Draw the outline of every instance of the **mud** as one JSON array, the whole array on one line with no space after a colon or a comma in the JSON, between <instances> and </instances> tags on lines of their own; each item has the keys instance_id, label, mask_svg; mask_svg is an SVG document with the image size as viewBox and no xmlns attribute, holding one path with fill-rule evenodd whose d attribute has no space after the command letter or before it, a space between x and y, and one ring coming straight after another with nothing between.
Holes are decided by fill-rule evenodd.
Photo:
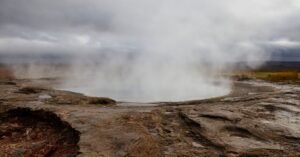
<instances>
[{"instance_id":1,"label":"mud","mask_svg":"<svg viewBox=\"0 0 300 157\"><path fill-rule=\"evenodd\" d=\"M76 93L51 89L54 80L12 80L8 82L2 81L0 85L0 105L1 119L0 156L25 156L29 153L36 154L47 152L55 156L57 151L62 156L97 157L200 157L217 157L221 156L228 157L300 157L300 87L292 84L278 84L268 83L256 80L235 82L234 89L230 95L212 99L195 101L171 103L156 103L148 104L117 102L108 98L101 98L89 97ZM26 137L28 128L32 135ZM40 147L34 147L36 142L40 142ZM37 136L36 140L27 138ZM44 153L36 156L48 156Z\"/></svg>"}]
</instances>

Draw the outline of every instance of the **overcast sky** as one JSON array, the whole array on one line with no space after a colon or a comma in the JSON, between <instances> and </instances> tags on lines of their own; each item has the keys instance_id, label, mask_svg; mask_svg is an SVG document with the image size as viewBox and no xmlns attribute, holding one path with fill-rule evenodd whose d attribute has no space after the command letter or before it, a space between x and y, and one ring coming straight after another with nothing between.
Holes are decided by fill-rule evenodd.
<instances>
[{"instance_id":1,"label":"overcast sky","mask_svg":"<svg viewBox=\"0 0 300 157\"><path fill-rule=\"evenodd\" d=\"M277 56L295 59L296 58L300 59L300 12L300 0L251 0L247 1L233 0L224 0L220 1L216 0L187 0L187 2L182 2L178 0L86 0L0 0L0 53L5 54L18 53L16 54L37 53L68 53L72 54L95 53L101 53L103 50L112 49L116 51L137 51L146 47L151 47L146 44L159 45L161 50L164 47L154 42L157 38L162 38L168 35L168 38L181 38L186 39L186 36L193 34L192 38L188 38L190 43L193 39L205 47L204 49L199 49L199 53L209 53L207 50L217 49L213 46L210 46L212 41L216 40L217 47L225 51L232 51L228 48L224 49L224 47L233 47L237 43L249 43L253 46L265 49L269 51L276 51ZM187 24L185 26L176 25L174 31L172 27L172 21L180 21ZM167 40L160 42L165 45L174 43ZM159 36L167 31L165 36ZM177 36L170 35L178 32ZM194 37L198 34L203 37ZM164 51L174 50L169 48ZM187 32L183 29L192 30ZM182 28L184 33L180 34ZM223 36L218 35L224 32ZM236 34L243 34L240 37ZM182 44L188 47L189 44ZM176 40L176 42L181 42L181 40ZM184 13L191 10L188 14ZM164 18L160 19L161 14ZM191 16L192 22L189 22ZM165 24L160 26L161 22ZM174 12L177 8L178 12ZM197 31L198 27L201 31ZM222 40L230 40L225 42Z\"/></svg>"}]
</instances>

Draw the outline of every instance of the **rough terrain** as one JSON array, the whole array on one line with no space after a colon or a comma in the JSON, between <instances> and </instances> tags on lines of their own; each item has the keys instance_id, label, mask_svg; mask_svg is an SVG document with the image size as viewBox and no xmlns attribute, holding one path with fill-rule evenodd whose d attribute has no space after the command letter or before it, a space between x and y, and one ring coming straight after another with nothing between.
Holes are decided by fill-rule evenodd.
<instances>
[{"instance_id":1,"label":"rough terrain","mask_svg":"<svg viewBox=\"0 0 300 157\"><path fill-rule=\"evenodd\" d=\"M280 157L284 156L291 157L300 157L300 87L295 85L280 84L273 84L255 80L251 81L235 82L233 92L227 96L207 100L171 103L161 103L145 104L116 102L108 98L102 98L88 97L81 94L56 90L50 88L56 81L51 79L31 80L13 80L0 80L0 156L19 157L43 156L54 157L58 156L101 157L217 157L221 156L230 157Z\"/></svg>"}]
</instances>

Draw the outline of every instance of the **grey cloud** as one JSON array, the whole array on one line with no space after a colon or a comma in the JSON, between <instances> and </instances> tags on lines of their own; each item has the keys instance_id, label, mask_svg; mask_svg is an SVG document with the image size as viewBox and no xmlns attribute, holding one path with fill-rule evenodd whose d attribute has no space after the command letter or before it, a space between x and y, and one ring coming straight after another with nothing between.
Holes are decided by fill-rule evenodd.
<instances>
[{"instance_id":1,"label":"grey cloud","mask_svg":"<svg viewBox=\"0 0 300 157\"><path fill-rule=\"evenodd\" d=\"M68 0L58 1L48 1L30 0L26 1L12 0L2 0L0 3L0 25L11 25L22 26L29 29L46 30L48 29L53 31L58 30L65 30L80 27L89 27L106 30L110 27L106 24L109 24L110 17L105 12L104 7L98 7L102 4L89 3L89 1L80 1L76 0L72 1Z\"/></svg>"},{"instance_id":2,"label":"grey cloud","mask_svg":"<svg viewBox=\"0 0 300 157\"><path fill-rule=\"evenodd\" d=\"M21 38L25 40L40 40L64 45L66 41L75 36L88 35L93 41L106 42L102 40L110 40L110 44L116 44L116 42L127 42L133 40L132 42L149 42L147 38L155 38L155 32L159 38L162 33L167 36L173 33L169 25L160 25L159 22L164 23L167 21L172 22L178 19L182 24L178 23L173 27L182 27L182 29L188 29L193 25L199 25L200 32L182 32L185 33L193 33L208 37L201 38L213 41L215 37L220 42L220 38L236 40L252 40L249 42L257 42L254 40L271 40L283 38L299 39L299 29L300 23L294 19L299 19L299 4L294 0L285 1L281 0L272 1L270 5L269 1L261 2L257 1L245 2L242 6L237 0L217 1L202 0L198 2L192 0L185 2L165 0L161 2L155 1L148 2L142 1L126 1L114 0L116 1L102 0L98 1L94 0L70 0L52 1L28 0L24 1L14 0L0 0L0 38ZM185 15L182 17L180 11L175 14L174 9L180 10L182 7ZM235 42L221 42L216 44L220 45L225 43L227 47ZM245 39L232 39L238 33ZM191 7L189 3L195 3L190 10L183 7ZM166 17L160 18L155 18L162 15ZM62 48L56 51L64 51ZM162 27L160 30L155 27ZM223 33L223 38L219 33ZM194 19L198 20L196 24ZM219 31L223 29L227 31ZM150 32L150 35L145 34ZM141 38L140 34L143 34Z\"/></svg>"}]
</instances>

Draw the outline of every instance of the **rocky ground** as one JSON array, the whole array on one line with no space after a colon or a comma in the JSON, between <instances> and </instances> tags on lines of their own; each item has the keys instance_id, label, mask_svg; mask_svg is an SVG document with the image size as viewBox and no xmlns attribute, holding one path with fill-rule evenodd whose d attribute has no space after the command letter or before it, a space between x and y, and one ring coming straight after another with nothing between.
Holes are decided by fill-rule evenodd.
<instances>
[{"instance_id":1,"label":"rocky ground","mask_svg":"<svg viewBox=\"0 0 300 157\"><path fill-rule=\"evenodd\" d=\"M108 98L102 98L88 97L77 93L55 90L50 88L55 80L22 80L0 81L0 157L40 157L44 156L51 157L69 157L78 155L80 157L215 157L223 156L228 157L300 157L300 87L295 85L283 85L268 83L260 81L250 81L236 82L233 91L230 95L218 98L198 101L171 103L161 103L145 104L116 102Z\"/></svg>"}]
</instances>

